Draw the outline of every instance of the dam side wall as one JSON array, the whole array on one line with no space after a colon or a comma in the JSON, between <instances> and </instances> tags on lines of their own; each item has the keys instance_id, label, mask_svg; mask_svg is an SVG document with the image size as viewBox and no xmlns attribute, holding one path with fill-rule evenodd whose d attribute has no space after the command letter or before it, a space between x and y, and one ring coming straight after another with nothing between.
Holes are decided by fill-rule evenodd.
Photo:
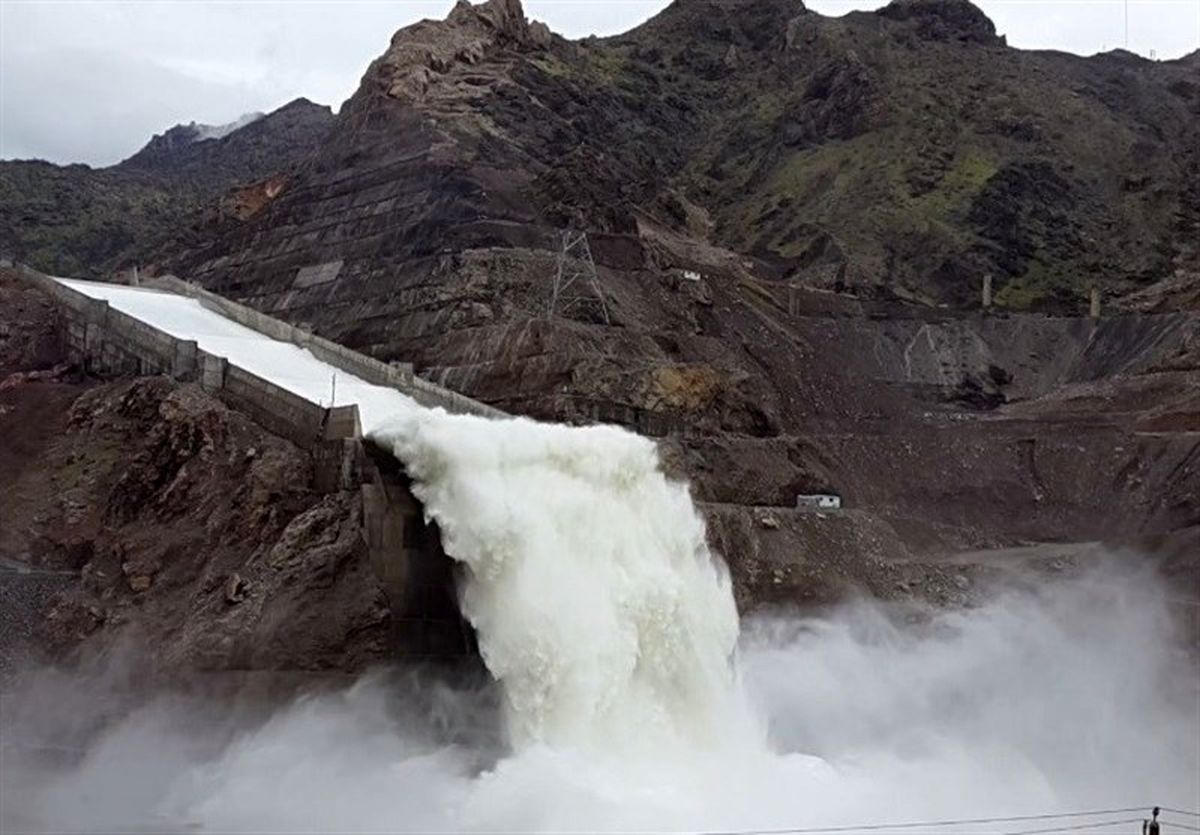
<instances>
[{"instance_id":1,"label":"dam side wall","mask_svg":"<svg viewBox=\"0 0 1200 835\"><path fill-rule=\"evenodd\" d=\"M474 637L458 612L451 559L444 554L436 526L428 522L397 460L364 445L357 405L325 408L199 348L195 341L179 339L24 265L14 264L9 269L57 303L62 320L60 330L68 355L89 372L104 376L162 375L198 384L275 435L291 441L312 454L315 492L360 490L363 509L362 527L372 568L386 594L392 614L394 654L408 658L453 658L473 653ZM214 297L203 303L220 313L271 337L288 339L309 348L322 360L375 383L430 391L429 403L458 412L501 415L496 410L412 377L411 369L395 368L339 347L326 348L321 340L242 306L218 304Z\"/></svg>"},{"instance_id":2,"label":"dam side wall","mask_svg":"<svg viewBox=\"0 0 1200 835\"><path fill-rule=\"evenodd\" d=\"M309 451L326 439L331 410L307 400L199 348L195 341L180 339L112 307L106 301L93 298L19 263L11 269L21 278L39 289L57 303L63 320L61 332L68 355L87 371L108 376L131 375L165 375L181 381L198 383L236 410L244 413L265 428Z\"/></svg>"},{"instance_id":3,"label":"dam side wall","mask_svg":"<svg viewBox=\"0 0 1200 835\"><path fill-rule=\"evenodd\" d=\"M237 303L173 276L164 276L148 280L144 285L196 299L202 305L244 326L277 340L288 342L309 350L317 359L370 383L393 388L411 397L422 405L431 408L443 408L450 412L495 418L508 417L503 411L416 376L410 363L388 364L347 348L304 329L271 317L247 306Z\"/></svg>"}]
</instances>

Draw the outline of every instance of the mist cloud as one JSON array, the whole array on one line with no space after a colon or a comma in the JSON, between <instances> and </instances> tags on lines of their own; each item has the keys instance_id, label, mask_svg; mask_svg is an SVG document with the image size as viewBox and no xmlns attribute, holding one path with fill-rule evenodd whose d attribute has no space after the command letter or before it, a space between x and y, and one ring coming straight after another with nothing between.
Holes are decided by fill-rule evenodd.
<instances>
[{"instance_id":1,"label":"mist cloud","mask_svg":"<svg viewBox=\"0 0 1200 835\"><path fill-rule=\"evenodd\" d=\"M738 743L626 757L534 746L512 755L496 732L500 719L495 690L410 674L368 677L348 689L309 695L273 712L163 696L134 709L99 733L87 717L114 702L94 680L47 674L8 700L6 718L27 729L24 741L86 746L87 756L38 772L35 757L5 748L0 828L92 831L192 827L222 831L671 831L816 826L1140 807L1156 803L1182 809L1200 807L1200 686L1193 647L1176 642L1162 587L1141 572L1108 570L1081 578L1001 592L985 606L956 612L894 611L863 603L814 618L780 614L746 623L736 665L748 721ZM956 835L1001 831L994 826L959 826Z\"/></svg>"}]
</instances>

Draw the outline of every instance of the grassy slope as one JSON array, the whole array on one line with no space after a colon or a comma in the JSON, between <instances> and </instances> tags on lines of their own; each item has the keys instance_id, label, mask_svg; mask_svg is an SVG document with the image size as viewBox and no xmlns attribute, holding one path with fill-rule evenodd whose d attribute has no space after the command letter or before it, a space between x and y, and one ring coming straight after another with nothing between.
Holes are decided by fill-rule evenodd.
<instances>
[{"instance_id":1,"label":"grassy slope","mask_svg":"<svg viewBox=\"0 0 1200 835\"><path fill-rule=\"evenodd\" d=\"M1200 137L1200 74L1194 61L1156 64L1120 54L1090 58L1020 51L956 36L930 37L923 21L897 21L858 12L837 20L803 13L785 0L763 0L747 5L685 0L627 36L591 44L569 61L542 61L547 75L590 91L596 102L615 94L625 111L610 120L619 141L634 142L681 108L694 115L686 130L673 132L660 156L683 159L670 184L707 209L719 243L780 262L792 279L963 305L975 304L984 273L995 276L999 304L1015 308L1079 306L1093 281L1114 293L1128 292L1168 276L1183 242L1177 218L1187 212L1188 167Z\"/></svg>"}]
</instances>

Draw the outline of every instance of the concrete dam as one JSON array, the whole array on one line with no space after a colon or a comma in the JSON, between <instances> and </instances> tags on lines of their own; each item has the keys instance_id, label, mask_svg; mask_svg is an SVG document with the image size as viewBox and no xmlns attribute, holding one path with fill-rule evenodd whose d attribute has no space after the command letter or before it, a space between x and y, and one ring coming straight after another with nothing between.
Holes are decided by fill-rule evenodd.
<instances>
[{"instance_id":1,"label":"concrete dam","mask_svg":"<svg viewBox=\"0 0 1200 835\"><path fill-rule=\"evenodd\" d=\"M365 434L411 401L451 413L505 418L505 413L419 378L408 365L385 364L172 277L157 278L136 287L58 278L15 263L12 271L54 300L63 318L61 334L69 355L87 371L103 375L166 375L180 381L197 383L234 409L312 454L316 491L359 490L362 496L363 525L372 567L385 590L392 613L394 652L401 657L451 657L472 651L475 638L460 616L454 590L453 563L443 550L436 526L428 521L398 460L366 439Z\"/></svg>"}]
</instances>

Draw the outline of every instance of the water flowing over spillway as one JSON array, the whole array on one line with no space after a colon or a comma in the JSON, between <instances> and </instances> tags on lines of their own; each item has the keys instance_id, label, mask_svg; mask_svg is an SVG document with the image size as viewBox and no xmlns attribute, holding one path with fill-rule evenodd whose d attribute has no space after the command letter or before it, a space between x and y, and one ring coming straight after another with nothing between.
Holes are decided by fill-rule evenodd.
<instances>
[{"instance_id":1,"label":"water flowing over spillway","mask_svg":"<svg viewBox=\"0 0 1200 835\"><path fill-rule=\"evenodd\" d=\"M438 522L446 552L467 567L462 609L477 631L484 661L504 690L508 727L514 744L622 748L699 743L717 735L732 688L731 656L737 636L737 616L727 572L706 546L704 526L684 484L670 483L662 473L653 442L611 426L575 428L520 419L495 421L417 409L377 430L372 439L393 451L405 465L428 515Z\"/></svg>"}]
</instances>

